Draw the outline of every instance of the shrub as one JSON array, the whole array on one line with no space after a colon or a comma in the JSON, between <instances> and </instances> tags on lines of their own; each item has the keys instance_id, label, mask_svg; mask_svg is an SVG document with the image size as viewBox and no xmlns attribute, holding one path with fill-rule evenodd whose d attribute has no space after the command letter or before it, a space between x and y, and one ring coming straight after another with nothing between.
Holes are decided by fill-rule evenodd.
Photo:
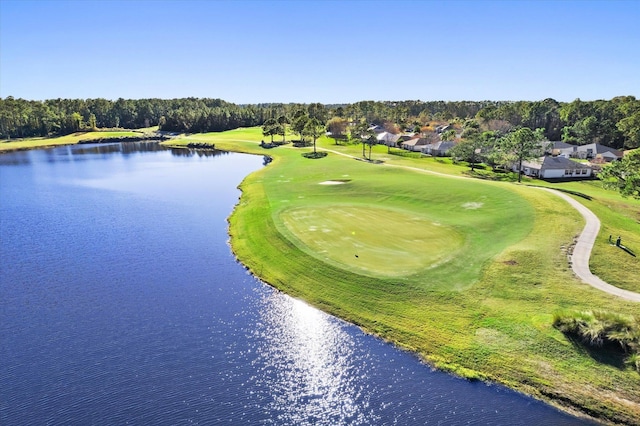
<instances>
[{"instance_id":1,"label":"shrub","mask_svg":"<svg viewBox=\"0 0 640 426\"><path fill-rule=\"evenodd\" d=\"M327 153L323 151L321 152L317 152L303 153L302 156L306 158L312 159L316 159L323 158L327 156Z\"/></svg>"},{"instance_id":2,"label":"shrub","mask_svg":"<svg viewBox=\"0 0 640 426\"><path fill-rule=\"evenodd\" d=\"M635 317L622 315L615 313L603 311L585 311L583 312L559 312L554 314L553 325L563 333L578 337L582 343L592 347L599 348L608 347L612 345L616 346L624 352L627 357L625 363L640 372L640 323Z\"/></svg>"}]
</instances>

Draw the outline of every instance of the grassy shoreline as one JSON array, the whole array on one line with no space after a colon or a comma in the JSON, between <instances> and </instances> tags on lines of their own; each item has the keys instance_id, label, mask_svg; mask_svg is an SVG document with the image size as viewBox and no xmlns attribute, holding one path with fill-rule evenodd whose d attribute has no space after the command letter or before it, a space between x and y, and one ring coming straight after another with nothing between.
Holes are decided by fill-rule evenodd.
<instances>
[{"instance_id":1,"label":"grassy shoreline","mask_svg":"<svg viewBox=\"0 0 640 426\"><path fill-rule=\"evenodd\" d=\"M311 148L293 148L289 145L271 149L260 149L261 129L239 129L218 134L190 135L170 144L211 143L218 149L270 156L273 163L244 178L241 198L229 219L232 251L253 274L274 287L361 327L365 331L413 352L433 366L467 378L497 382L546 401L572 413L593 417L605 423L640 424L640 375L612 360L596 359L552 326L555 311L605 309L637 317L638 305L612 297L576 280L567 262L567 249L583 225L582 218L561 199L527 186L503 182L447 178L433 173L462 177L468 168L431 158L411 158L389 155L386 147L375 147L373 156L384 164L371 164L332 153L323 159L309 160L301 156ZM601 189L597 182L552 184L530 181L536 185L549 186L590 195L592 200L574 196L599 216L603 224L592 254L592 271L613 284L638 291L634 277L640 276L640 260L625 258L606 242L609 234L622 234L629 246L640 248L640 203ZM420 251L426 270L407 262L407 272L401 275L373 255L381 248L389 250L384 254L399 260L408 253ZM397 238L408 242L390 249L389 232L401 227L419 228L421 239L428 239L423 246L397 231ZM362 152L359 146L342 146L321 138L319 148L356 156ZM323 235L338 232L344 244ZM344 180L345 184L319 185L328 180ZM453 258L436 258L443 252L453 252ZM443 228L445 232L428 229L435 226Z\"/></svg>"},{"instance_id":2,"label":"grassy shoreline","mask_svg":"<svg viewBox=\"0 0 640 426\"><path fill-rule=\"evenodd\" d=\"M55 137L41 137L27 138L16 140L0 140L0 153L4 152L21 151L35 149L44 149L67 145L72 145L96 139L96 143L102 143L107 142L112 138L115 142L131 138L158 137L156 132L157 128L129 130L125 129L110 130L88 131L78 132L63 136Z\"/></svg>"}]
</instances>

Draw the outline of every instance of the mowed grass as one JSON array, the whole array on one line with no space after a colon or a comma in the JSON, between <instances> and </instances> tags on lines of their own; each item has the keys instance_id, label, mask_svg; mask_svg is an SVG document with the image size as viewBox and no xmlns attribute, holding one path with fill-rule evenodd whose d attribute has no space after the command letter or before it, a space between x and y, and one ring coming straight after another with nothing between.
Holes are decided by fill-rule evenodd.
<instances>
[{"instance_id":1,"label":"mowed grass","mask_svg":"<svg viewBox=\"0 0 640 426\"><path fill-rule=\"evenodd\" d=\"M335 266L363 274L374 276L399 277L416 273L426 268L432 268L456 255L464 243L464 237L451 228L431 219L402 211L372 207L364 205L330 203L319 208L310 206L283 210L279 216L287 230L285 234L295 241L310 255Z\"/></svg>"}]
</instances>

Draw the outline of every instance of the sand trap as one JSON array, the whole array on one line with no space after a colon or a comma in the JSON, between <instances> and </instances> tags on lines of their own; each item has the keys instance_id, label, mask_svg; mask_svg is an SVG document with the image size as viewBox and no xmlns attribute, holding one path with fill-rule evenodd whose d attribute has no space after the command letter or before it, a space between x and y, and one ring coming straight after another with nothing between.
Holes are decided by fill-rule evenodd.
<instances>
[{"instance_id":1,"label":"sand trap","mask_svg":"<svg viewBox=\"0 0 640 426\"><path fill-rule=\"evenodd\" d=\"M330 180L322 182L318 183L321 185L336 185L343 184L349 182L349 180Z\"/></svg>"},{"instance_id":2,"label":"sand trap","mask_svg":"<svg viewBox=\"0 0 640 426\"><path fill-rule=\"evenodd\" d=\"M478 202L469 202L462 204L462 207L466 209L470 209L473 210L478 209L482 207L484 203Z\"/></svg>"}]
</instances>

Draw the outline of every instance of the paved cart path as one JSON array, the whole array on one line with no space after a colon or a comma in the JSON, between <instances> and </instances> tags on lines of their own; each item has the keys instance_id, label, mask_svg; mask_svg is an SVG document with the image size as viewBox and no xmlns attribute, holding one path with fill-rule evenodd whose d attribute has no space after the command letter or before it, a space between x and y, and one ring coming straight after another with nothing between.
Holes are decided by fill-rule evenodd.
<instances>
[{"instance_id":1,"label":"paved cart path","mask_svg":"<svg viewBox=\"0 0 640 426\"><path fill-rule=\"evenodd\" d=\"M552 193L564 199L583 216L586 222L585 226L582 232L579 236L571 257L571 265L574 272L582 281L598 289L619 297L636 302L640 302L640 294L619 288L607 283L598 277L592 274L589 268L589 260L592 249L600 228L600 221L594 213L582 204L565 194L548 188L539 188Z\"/></svg>"}]
</instances>

